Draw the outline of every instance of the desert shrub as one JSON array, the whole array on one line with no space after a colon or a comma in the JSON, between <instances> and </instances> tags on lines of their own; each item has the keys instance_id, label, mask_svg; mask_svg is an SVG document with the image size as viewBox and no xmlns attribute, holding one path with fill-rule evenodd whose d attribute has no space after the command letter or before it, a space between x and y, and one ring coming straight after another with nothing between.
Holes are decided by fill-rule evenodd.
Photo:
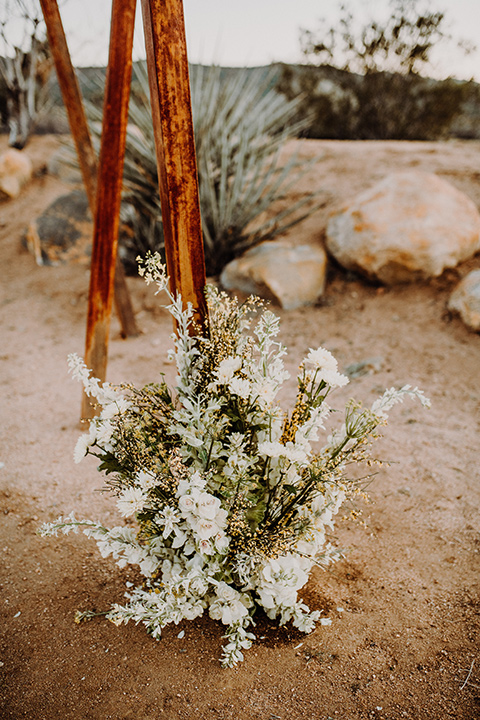
<instances>
[{"instance_id":1,"label":"desert shrub","mask_svg":"<svg viewBox=\"0 0 480 720\"><path fill-rule=\"evenodd\" d=\"M311 137L365 139L409 139L434 140L446 135L471 90L471 84L448 80L436 82L421 75L428 67L432 47L440 42L451 42L451 37L444 31L445 15L441 12L433 12L424 0L390 0L390 12L385 20L371 19L361 25L346 6L340 4L337 23L330 27L323 21L317 31L303 30L301 36L302 49L307 60L321 65L283 67L278 88L291 100L303 93L301 112L312 112L314 119L306 134Z\"/></svg>"},{"instance_id":2,"label":"desert shrub","mask_svg":"<svg viewBox=\"0 0 480 720\"><path fill-rule=\"evenodd\" d=\"M326 67L300 66L283 66L278 85L279 90L290 100L302 94L299 110L299 114L309 114L312 119L311 123L304 133L311 138L348 139L382 139L437 140L450 134L453 125L473 91L473 83L452 80L436 81L413 74L409 75L381 72L362 76Z\"/></svg>"},{"instance_id":3,"label":"desert shrub","mask_svg":"<svg viewBox=\"0 0 480 720\"><path fill-rule=\"evenodd\" d=\"M305 136L311 138L342 139L355 138L357 133L359 103L356 91L355 77L351 73L327 66L322 67L289 65L283 63L280 67L277 88L290 101L296 98L300 98L298 113L304 117L310 117L310 123L303 131Z\"/></svg>"},{"instance_id":4,"label":"desert shrub","mask_svg":"<svg viewBox=\"0 0 480 720\"><path fill-rule=\"evenodd\" d=\"M223 78L222 68L195 66L191 68L192 107L196 145L201 213L207 274L217 275L227 262L260 242L277 236L314 210L313 195L307 195L265 220L265 211L282 198L308 168L293 154L283 165L279 155L288 139L299 135L308 123L308 119L298 117L299 99L288 101L276 91L272 76L260 70L240 72ZM162 249L163 239L154 138L149 100L148 80L145 65L139 62L135 67L130 109L131 126L127 133L124 178L124 195L123 222L131 229L124 237L127 259L134 259L139 254ZM88 105L88 112L98 139L101 114L98 106Z\"/></svg>"}]
</instances>

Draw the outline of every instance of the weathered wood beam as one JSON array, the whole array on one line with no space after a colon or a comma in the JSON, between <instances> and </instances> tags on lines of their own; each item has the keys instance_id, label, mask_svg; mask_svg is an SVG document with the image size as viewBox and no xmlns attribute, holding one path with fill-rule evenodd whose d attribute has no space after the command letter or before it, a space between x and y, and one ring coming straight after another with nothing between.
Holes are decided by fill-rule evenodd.
<instances>
[{"instance_id":1,"label":"weathered wood beam","mask_svg":"<svg viewBox=\"0 0 480 720\"><path fill-rule=\"evenodd\" d=\"M167 268L173 293L181 293L184 304L191 302L195 310L197 323L202 326L207 315L204 294L205 280L205 268L191 104L183 8L182 0L142 0L142 7L153 122L156 150Z\"/></svg>"},{"instance_id":2,"label":"weathered wood beam","mask_svg":"<svg viewBox=\"0 0 480 720\"><path fill-rule=\"evenodd\" d=\"M113 0L110 39L109 59L106 80L101 145L99 162L96 205L88 306L85 363L101 381L105 381L111 308L113 298L123 171L131 78L133 38L136 0ZM94 417L95 409L85 395L82 407L82 418Z\"/></svg>"},{"instance_id":3,"label":"weathered wood beam","mask_svg":"<svg viewBox=\"0 0 480 720\"><path fill-rule=\"evenodd\" d=\"M75 144L82 177L92 216L95 217L96 207L97 175L97 160L91 139L78 80L71 59L58 5L57 0L40 0L41 5L46 25L49 45L55 65L60 89L66 110L73 139ZM116 266L115 289L115 304L124 337L135 336L139 334L127 286L123 265L117 256Z\"/></svg>"}]
</instances>

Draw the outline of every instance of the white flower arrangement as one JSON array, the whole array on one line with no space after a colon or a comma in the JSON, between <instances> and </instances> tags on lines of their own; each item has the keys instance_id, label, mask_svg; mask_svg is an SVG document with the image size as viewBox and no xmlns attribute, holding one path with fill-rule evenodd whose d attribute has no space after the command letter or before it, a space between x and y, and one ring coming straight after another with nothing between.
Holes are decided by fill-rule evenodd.
<instances>
[{"instance_id":1,"label":"white flower arrangement","mask_svg":"<svg viewBox=\"0 0 480 720\"><path fill-rule=\"evenodd\" d=\"M227 627L221 663L229 668L239 662L256 637L250 631L255 610L261 607L269 618L291 623L306 634L313 630L316 622L328 625L330 618L320 618L321 610L311 611L298 596L314 565L328 566L339 554L327 539L333 520L344 500L360 490L357 482L346 477L347 462L372 462L369 452L377 427L386 423L388 409L408 396L418 398L425 407L430 403L417 388L390 389L368 410L353 402L347 404L343 424L318 448L319 434L331 412L326 400L331 390L349 382L339 371L333 354L322 348L311 350L299 367L297 399L290 415L276 404L275 397L288 376L282 360L286 350L276 339L280 319L253 299L243 305L213 288L207 288L208 319L204 331L193 335L193 309L168 292L165 272L157 256L149 256L139 272L169 295L169 309L177 324L173 354L178 373L175 394L163 382L136 389L130 386L114 387L92 378L83 361L73 354L68 360L74 376L82 381L87 395L94 397L101 411L75 445L74 459L77 463L88 453L98 457L122 517L131 518L136 527L119 526L109 530L98 523L69 516L43 525L41 535L82 531L96 541L102 557L112 556L119 566L137 565L145 579L142 585L126 592L127 604L114 604L106 617L117 625L131 621L142 623L155 639L166 625L207 614ZM92 616L92 612L78 613L78 620Z\"/></svg>"}]
</instances>

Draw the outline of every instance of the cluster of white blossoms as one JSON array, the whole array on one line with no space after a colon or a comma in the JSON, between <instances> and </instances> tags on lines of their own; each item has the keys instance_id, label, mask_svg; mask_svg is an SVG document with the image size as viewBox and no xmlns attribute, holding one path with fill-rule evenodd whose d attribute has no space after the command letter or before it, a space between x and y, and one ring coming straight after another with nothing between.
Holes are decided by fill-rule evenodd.
<instances>
[{"instance_id":1,"label":"cluster of white blossoms","mask_svg":"<svg viewBox=\"0 0 480 720\"><path fill-rule=\"evenodd\" d=\"M192 307L183 308L180 298L170 297L170 311L178 324L172 353L178 374L174 393L163 383L136 390L100 385L77 356L69 357L70 369L98 405L99 413L74 448L75 463L89 453L98 457L107 476L107 487L115 494L117 510L126 524L110 529L90 520L78 520L72 515L42 526L44 536L81 530L95 541L103 558L111 556L119 566L136 565L144 581L126 593L126 604L115 603L106 616L114 623L141 622L155 639L167 624L191 620L206 612L225 626L222 664L228 667L240 662L256 636L250 631L258 608L281 624L289 622L304 632L311 632L317 622L326 626L331 620L308 608L300 597L315 564L326 566L339 555L328 539L335 517L346 497L358 491L357 483L348 479L347 470L351 463L363 461L376 427L385 423L388 409L408 395L429 404L417 388L389 389L370 409L348 403L343 423L321 444L321 434L331 411L326 399L332 390L349 382L339 371L335 357L325 348L311 349L299 367L295 406L287 413L276 402L277 393L289 376L283 364L285 349L276 339L280 323L272 312L263 310L250 333L254 303L241 306L235 300L210 289L207 293L209 324L204 336L191 335ZM147 262L144 276L166 290L166 275L153 258Z\"/></svg>"}]
</instances>

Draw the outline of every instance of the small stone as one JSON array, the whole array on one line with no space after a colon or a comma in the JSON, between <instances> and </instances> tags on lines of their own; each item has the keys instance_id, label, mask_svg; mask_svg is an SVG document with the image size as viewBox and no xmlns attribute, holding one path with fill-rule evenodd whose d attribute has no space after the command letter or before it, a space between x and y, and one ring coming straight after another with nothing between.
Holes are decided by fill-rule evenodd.
<instances>
[{"instance_id":1,"label":"small stone","mask_svg":"<svg viewBox=\"0 0 480 720\"><path fill-rule=\"evenodd\" d=\"M19 196L22 188L31 180L33 172L32 163L26 152L11 148L0 156L0 198L7 199L13 199Z\"/></svg>"},{"instance_id":2,"label":"small stone","mask_svg":"<svg viewBox=\"0 0 480 720\"><path fill-rule=\"evenodd\" d=\"M371 358L355 363L349 365L344 369L343 373L351 379L355 379L368 374L372 374L380 371L384 361L382 357L374 357L376 358Z\"/></svg>"},{"instance_id":3,"label":"small stone","mask_svg":"<svg viewBox=\"0 0 480 720\"><path fill-rule=\"evenodd\" d=\"M476 332L480 331L480 270L474 270L467 274L452 293L448 305L448 309L459 314L465 325Z\"/></svg>"}]
</instances>

